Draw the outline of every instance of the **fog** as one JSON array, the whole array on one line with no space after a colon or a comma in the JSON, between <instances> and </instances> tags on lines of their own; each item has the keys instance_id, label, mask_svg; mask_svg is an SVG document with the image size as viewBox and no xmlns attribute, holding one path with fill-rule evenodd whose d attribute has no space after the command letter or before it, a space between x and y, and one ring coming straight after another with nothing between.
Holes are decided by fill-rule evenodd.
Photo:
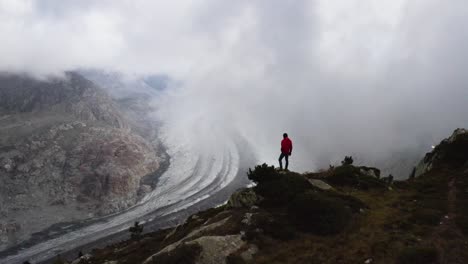
<instances>
[{"instance_id":1,"label":"fog","mask_svg":"<svg viewBox=\"0 0 468 264\"><path fill-rule=\"evenodd\" d=\"M163 74L175 81L156 102L162 111L158 116L168 123L174 124L168 133L189 137L193 123L205 123L207 138L192 138L211 144L223 144L209 137L210 128L230 134L239 134L251 144L260 162L276 163L282 132L288 132L295 144L290 168L301 171L312 170L336 163L345 155L354 154L360 160L375 163L408 152L422 154L456 128L467 126L468 118L468 45L468 4L462 0L400 0L298 1L288 0L230 1L215 0L193 1L149 1L105 0L101 1L23 0L0 0L0 71L25 72L40 76L86 67L122 72L131 75Z\"/></svg>"}]
</instances>

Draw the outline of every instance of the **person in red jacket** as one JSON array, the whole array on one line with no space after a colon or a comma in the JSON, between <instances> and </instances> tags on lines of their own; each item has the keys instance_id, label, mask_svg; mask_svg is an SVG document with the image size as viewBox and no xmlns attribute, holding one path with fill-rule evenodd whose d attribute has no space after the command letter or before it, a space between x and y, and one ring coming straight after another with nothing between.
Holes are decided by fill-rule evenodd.
<instances>
[{"instance_id":1,"label":"person in red jacket","mask_svg":"<svg viewBox=\"0 0 468 264\"><path fill-rule=\"evenodd\" d=\"M281 171L283 169L282 162L282 161L284 157L286 162L285 165L285 170L288 170L289 160L289 156L291 155L293 147L292 145L292 141L288 138L288 134L286 133L283 134L283 139L281 142L281 154L279 158L279 163Z\"/></svg>"}]
</instances>

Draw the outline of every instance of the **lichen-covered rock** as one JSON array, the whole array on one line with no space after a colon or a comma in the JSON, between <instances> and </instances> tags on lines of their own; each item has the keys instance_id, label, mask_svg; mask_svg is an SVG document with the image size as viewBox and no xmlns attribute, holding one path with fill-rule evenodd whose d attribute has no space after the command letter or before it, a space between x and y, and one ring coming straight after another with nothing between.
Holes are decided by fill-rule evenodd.
<instances>
[{"instance_id":1,"label":"lichen-covered rock","mask_svg":"<svg viewBox=\"0 0 468 264\"><path fill-rule=\"evenodd\" d=\"M243 207L245 208L249 208L253 206L258 202L259 202L259 198L255 192L250 188L245 188L237 191L233 194L231 196L228 202L227 206L233 208L239 208Z\"/></svg>"},{"instance_id":2,"label":"lichen-covered rock","mask_svg":"<svg viewBox=\"0 0 468 264\"><path fill-rule=\"evenodd\" d=\"M333 188L332 186L321 180L315 179L310 179L308 180L311 185L319 189L324 190L332 190Z\"/></svg>"},{"instance_id":3,"label":"lichen-covered rock","mask_svg":"<svg viewBox=\"0 0 468 264\"><path fill-rule=\"evenodd\" d=\"M171 245L153 255L144 261L143 264L158 263L166 263L169 261L172 263L187 263L210 264L219 264L226 263L226 258L231 254L238 250L246 244L241 238L241 235L228 235L226 236L203 236L189 241Z\"/></svg>"}]
</instances>

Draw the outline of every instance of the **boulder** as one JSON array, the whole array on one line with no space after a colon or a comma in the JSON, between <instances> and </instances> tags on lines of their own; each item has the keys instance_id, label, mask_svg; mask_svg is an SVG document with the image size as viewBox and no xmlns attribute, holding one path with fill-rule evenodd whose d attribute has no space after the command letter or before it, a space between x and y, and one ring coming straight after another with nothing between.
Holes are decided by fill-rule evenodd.
<instances>
[{"instance_id":1,"label":"boulder","mask_svg":"<svg viewBox=\"0 0 468 264\"><path fill-rule=\"evenodd\" d=\"M198 258L195 263L200 264L222 264L226 263L226 258L231 254L235 252L247 243L242 240L240 235L229 235L227 236L208 236L202 237L187 243L188 244L194 244L200 246L202 250Z\"/></svg>"}]
</instances>

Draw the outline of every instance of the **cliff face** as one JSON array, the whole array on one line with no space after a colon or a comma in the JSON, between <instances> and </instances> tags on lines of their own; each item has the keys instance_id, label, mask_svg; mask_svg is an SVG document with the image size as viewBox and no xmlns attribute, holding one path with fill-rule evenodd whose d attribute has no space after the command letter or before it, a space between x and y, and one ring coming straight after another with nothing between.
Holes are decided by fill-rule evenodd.
<instances>
[{"instance_id":1,"label":"cliff face","mask_svg":"<svg viewBox=\"0 0 468 264\"><path fill-rule=\"evenodd\" d=\"M418 177L402 181L394 181L389 177L380 179L376 168L358 167L349 164L314 173L300 174L292 172L280 172L266 165L258 166L248 173L248 177L256 183L256 187L240 190L233 194L226 205L198 213L189 217L183 225L139 236L133 232L132 239L90 253L72 263L102 263L106 261L118 263L340 263L468 263L468 131L458 129L451 137L444 141L425 157L422 163L433 165Z\"/></svg>"},{"instance_id":2,"label":"cliff face","mask_svg":"<svg viewBox=\"0 0 468 264\"><path fill-rule=\"evenodd\" d=\"M24 240L31 234L42 230L55 223L79 220L120 211L136 203L139 198L152 188L142 184L142 178L159 170L162 150L145 139L140 134L135 132L118 105L99 87L76 73L67 73L65 78L38 80L25 76L0 74L0 228L1 250Z\"/></svg>"}]
</instances>

